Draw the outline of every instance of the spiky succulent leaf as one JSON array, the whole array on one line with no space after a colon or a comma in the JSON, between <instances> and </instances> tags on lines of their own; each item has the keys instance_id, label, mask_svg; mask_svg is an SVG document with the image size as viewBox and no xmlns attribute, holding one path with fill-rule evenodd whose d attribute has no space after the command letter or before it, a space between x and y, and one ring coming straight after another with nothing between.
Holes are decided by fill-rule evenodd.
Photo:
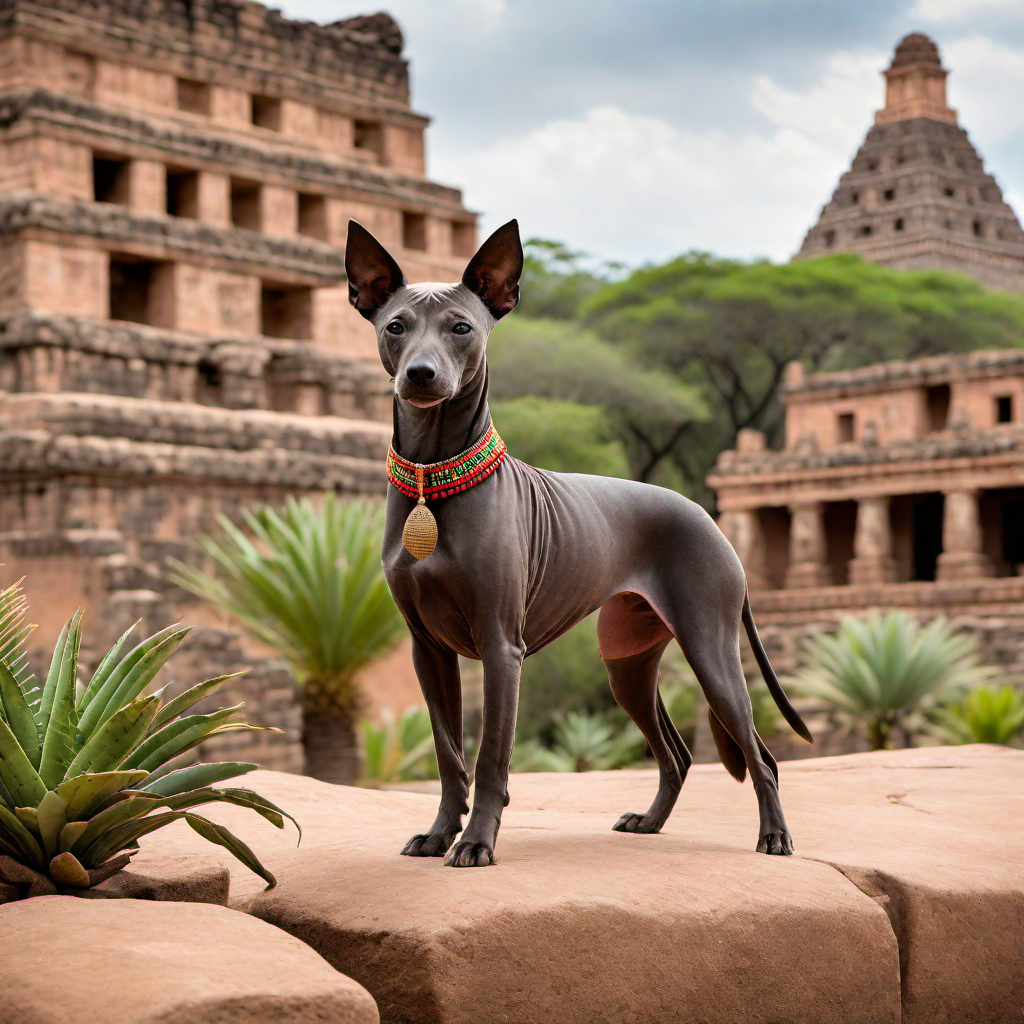
<instances>
[{"instance_id":1,"label":"spiky succulent leaf","mask_svg":"<svg viewBox=\"0 0 1024 1024\"><path fill-rule=\"evenodd\" d=\"M105 655L94 672L79 702L79 711L84 710L91 702L116 667L120 662L120 655L130 635L138 625L138 621L125 631Z\"/></svg>"},{"instance_id":2,"label":"spiky succulent leaf","mask_svg":"<svg viewBox=\"0 0 1024 1024\"><path fill-rule=\"evenodd\" d=\"M37 839L19 819L15 813L0 803L0 826L17 846L20 852L20 857L25 864L37 870L42 869L45 865L44 857Z\"/></svg>"},{"instance_id":3,"label":"spiky succulent leaf","mask_svg":"<svg viewBox=\"0 0 1024 1024\"><path fill-rule=\"evenodd\" d=\"M71 852L78 856L82 855L94 842L124 823L144 816L156 809L167 805L160 799L150 794L129 791L130 795L108 806L91 817L87 827L79 838L71 847Z\"/></svg>"},{"instance_id":4,"label":"spiky succulent leaf","mask_svg":"<svg viewBox=\"0 0 1024 1024\"><path fill-rule=\"evenodd\" d=\"M243 705L238 705L205 715L191 715L169 723L146 738L122 763L123 769L140 768L150 771L210 736L231 717Z\"/></svg>"},{"instance_id":5,"label":"spiky succulent leaf","mask_svg":"<svg viewBox=\"0 0 1024 1024\"><path fill-rule=\"evenodd\" d=\"M269 870L265 868L247 844L234 835L226 828L198 815L185 812L185 819L194 830L209 841L224 847L251 870L262 877L268 884L268 888L273 888L276 884L276 878Z\"/></svg>"},{"instance_id":6,"label":"spiky succulent leaf","mask_svg":"<svg viewBox=\"0 0 1024 1024\"><path fill-rule=\"evenodd\" d=\"M239 676L243 672L235 672L214 677L206 680L188 689L162 707L154 720L151 729L155 730L188 710L201 700L213 693L229 679Z\"/></svg>"},{"instance_id":7,"label":"spiky succulent leaf","mask_svg":"<svg viewBox=\"0 0 1024 1024\"><path fill-rule=\"evenodd\" d=\"M39 766L41 750L36 720L15 675L5 663L0 662L0 702L3 708L3 715L12 733L33 767Z\"/></svg>"},{"instance_id":8,"label":"spiky succulent leaf","mask_svg":"<svg viewBox=\"0 0 1024 1024\"><path fill-rule=\"evenodd\" d=\"M59 840L62 830L68 822L65 803L55 791L48 791L36 809L38 830L43 850L47 857L53 858L59 851Z\"/></svg>"},{"instance_id":9,"label":"spiky succulent leaf","mask_svg":"<svg viewBox=\"0 0 1024 1024\"><path fill-rule=\"evenodd\" d=\"M39 774L48 789L55 787L62 781L77 751L75 736L78 725L75 697L75 686L81 638L81 623L82 613L80 609L66 626L66 636L58 668L54 687L47 707L47 692L41 702L40 719L43 723L43 738L39 769Z\"/></svg>"},{"instance_id":10,"label":"spiky succulent leaf","mask_svg":"<svg viewBox=\"0 0 1024 1024\"><path fill-rule=\"evenodd\" d=\"M29 665L25 647L27 638L35 627L25 622L27 602L21 589L21 579L0 592L0 661L7 665L13 675L26 702L31 706L38 700L39 691Z\"/></svg>"},{"instance_id":11,"label":"spiky succulent leaf","mask_svg":"<svg viewBox=\"0 0 1024 1024\"><path fill-rule=\"evenodd\" d=\"M116 713L119 707L110 707L111 699L140 661L167 639L181 630L176 623L143 640L118 662L90 699L81 716L80 731L86 738L90 737L97 727Z\"/></svg>"},{"instance_id":12,"label":"spiky succulent leaf","mask_svg":"<svg viewBox=\"0 0 1024 1024\"><path fill-rule=\"evenodd\" d=\"M56 792L65 801L69 821L88 819L108 797L121 790L132 787L147 778L146 772L135 770L81 774L59 785Z\"/></svg>"},{"instance_id":13,"label":"spiky succulent leaf","mask_svg":"<svg viewBox=\"0 0 1024 1024\"><path fill-rule=\"evenodd\" d=\"M241 776L258 768L255 763L231 762L195 764L173 771L166 775L152 780L147 779L139 788L163 797L175 796L190 790L208 787L216 783Z\"/></svg>"},{"instance_id":14,"label":"spiky succulent leaf","mask_svg":"<svg viewBox=\"0 0 1024 1024\"><path fill-rule=\"evenodd\" d=\"M73 620L70 620L63 628L53 651L49 669L39 701L35 708L37 725L40 741L43 741L59 678L61 665L65 655L69 630ZM80 611L75 615L80 615Z\"/></svg>"},{"instance_id":15,"label":"spiky succulent leaf","mask_svg":"<svg viewBox=\"0 0 1024 1024\"><path fill-rule=\"evenodd\" d=\"M83 773L99 773L113 770L119 766L145 735L159 708L160 700L155 695L136 699L110 716L97 731L91 734L66 773L69 779Z\"/></svg>"},{"instance_id":16,"label":"spiky succulent leaf","mask_svg":"<svg viewBox=\"0 0 1024 1024\"><path fill-rule=\"evenodd\" d=\"M88 821L69 821L61 831L58 844L60 852L70 851L72 847L88 827Z\"/></svg>"},{"instance_id":17,"label":"spiky succulent leaf","mask_svg":"<svg viewBox=\"0 0 1024 1024\"><path fill-rule=\"evenodd\" d=\"M98 866L113 856L128 848L139 839L183 817L186 811L160 813L140 818L135 818L113 827L96 839L84 854L76 855L86 868L90 869Z\"/></svg>"},{"instance_id":18,"label":"spiky succulent leaf","mask_svg":"<svg viewBox=\"0 0 1024 1024\"><path fill-rule=\"evenodd\" d=\"M0 718L0 774L5 788L17 806L36 806L42 800L47 788L6 721Z\"/></svg>"}]
</instances>

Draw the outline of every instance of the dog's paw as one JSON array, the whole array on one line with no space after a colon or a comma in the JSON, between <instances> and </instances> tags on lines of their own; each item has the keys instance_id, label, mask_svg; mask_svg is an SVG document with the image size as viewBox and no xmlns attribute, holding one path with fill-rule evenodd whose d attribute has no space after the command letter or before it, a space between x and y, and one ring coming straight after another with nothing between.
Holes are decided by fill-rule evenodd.
<instances>
[{"instance_id":1,"label":"dog's paw","mask_svg":"<svg viewBox=\"0 0 1024 1024\"><path fill-rule=\"evenodd\" d=\"M451 845L452 838L443 833L415 834L405 845L400 854L404 856L429 857L443 857Z\"/></svg>"},{"instance_id":2,"label":"dog's paw","mask_svg":"<svg viewBox=\"0 0 1024 1024\"><path fill-rule=\"evenodd\" d=\"M628 812L623 814L613 827L614 831L652 834L660 831L661 823L645 814L633 812Z\"/></svg>"},{"instance_id":3,"label":"dog's paw","mask_svg":"<svg viewBox=\"0 0 1024 1024\"><path fill-rule=\"evenodd\" d=\"M489 844L470 840L459 840L448 852L443 863L447 866L456 867L473 867L488 866L494 863L493 849Z\"/></svg>"},{"instance_id":4,"label":"dog's paw","mask_svg":"<svg viewBox=\"0 0 1024 1024\"><path fill-rule=\"evenodd\" d=\"M756 848L756 852L772 855L780 855L787 856L793 854L794 848L791 834L787 831L766 834L760 837Z\"/></svg>"}]
</instances>

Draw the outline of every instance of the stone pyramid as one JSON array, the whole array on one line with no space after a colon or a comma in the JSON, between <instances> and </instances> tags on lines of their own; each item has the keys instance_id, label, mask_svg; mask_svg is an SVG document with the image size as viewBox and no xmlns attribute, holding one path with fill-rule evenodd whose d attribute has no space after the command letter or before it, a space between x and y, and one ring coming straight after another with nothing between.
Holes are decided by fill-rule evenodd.
<instances>
[{"instance_id":1,"label":"stone pyramid","mask_svg":"<svg viewBox=\"0 0 1024 1024\"><path fill-rule=\"evenodd\" d=\"M854 251L867 260L905 269L935 268L966 273L989 287L1024 293L1024 232L993 177L985 171L983 162L946 101L946 76L934 41L918 33L906 36L897 46L891 66L886 70L886 101L854 159L794 258L811 258L838 251Z\"/></svg>"}]
</instances>

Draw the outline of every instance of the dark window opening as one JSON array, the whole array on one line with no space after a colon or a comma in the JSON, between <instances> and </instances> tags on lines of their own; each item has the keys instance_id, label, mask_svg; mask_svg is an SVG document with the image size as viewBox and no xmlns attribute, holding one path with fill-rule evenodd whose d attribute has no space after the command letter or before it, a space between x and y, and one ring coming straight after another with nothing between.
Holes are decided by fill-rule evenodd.
<instances>
[{"instance_id":1,"label":"dark window opening","mask_svg":"<svg viewBox=\"0 0 1024 1024\"><path fill-rule=\"evenodd\" d=\"M952 220L947 218L944 222L944 226L946 229L953 230L953 224Z\"/></svg>"},{"instance_id":2,"label":"dark window opening","mask_svg":"<svg viewBox=\"0 0 1024 1024\"><path fill-rule=\"evenodd\" d=\"M830 248L834 247L836 239L836 231L831 229L824 232L824 240L826 248Z\"/></svg>"},{"instance_id":3,"label":"dark window opening","mask_svg":"<svg viewBox=\"0 0 1024 1024\"><path fill-rule=\"evenodd\" d=\"M426 226L426 216L422 214L405 212L403 216L403 246L408 249L426 251L427 247Z\"/></svg>"},{"instance_id":4,"label":"dark window opening","mask_svg":"<svg viewBox=\"0 0 1024 1024\"><path fill-rule=\"evenodd\" d=\"M757 510L763 545L763 569L766 586L770 589L780 589L784 587L789 565L789 557L791 522L791 515L787 507L763 507Z\"/></svg>"},{"instance_id":5,"label":"dark window opening","mask_svg":"<svg viewBox=\"0 0 1024 1024\"><path fill-rule=\"evenodd\" d=\"M859 203L859 192L855 191L851 195L851 203L855 204Z\"/></svg>"},{"instance_id":6,"label":"dark window opening","mask_svg":"<svg viewBox=\"0 0 1024 1024\"><path fill-rule=\"evenodd\" d=\"M883 194L886 201L890 201L894 200L895 196L895 189L886 189Z\"/></svg>"},{"instance_id":7,"label":"dark window opening","mask_svg":"<svg viewBox=\"0 0 1024 1024\"><path fill-rule=\"evenodd\" d=\"M177 105L180 110L195 114L207 116L210 114L210 107L211 89L209 83L189 79L177 78Z\"/></svg>"},{"instance_id":8,"label":"dark window opening","mask_svg":"<svg viewBox=\"0 0 1024 1024\"><path fill-rule=\"evenodd\" d=\"M261 334L265 336L301 340L309 340L312 335L312 288L303 286L293 286L264 282L261 295Z\"/></svg>"},{"instance_id":9,"label":"dark window opening","mask_svg":"<svg viewBox=\"0 0 1024 1024\"><path fill-rule=\"evenodd\" d=\"M995 402L997 423L1012 423L1014 419L1013 400L1013 395L997 396Z\"/></svg>"},{"instance_id":10,"label":"dark window opening","mask_svg":"<svg viewBox=\"0 0 1024 1024\"><path fill-rule=\"evenodd\" d=\"M215 363L209 360L200 360L197 365L196 401L200 404L213 405L221 405L221 393L222 377L221 368Z\"/></svg>"},{"instance_id":11,"label":"dark window opening","mask_svg":"<svg viewBox=\"0 0 1024 1024\"><path fill-rule=\"evenodd\" d=\"M1002 553L1007 575L1014 576L1024 575L1024 497L1019 497L1014 500L1005 501L1002 506Z\"/></svg>"},{"instance_id":12,"label":"dark window opening","mask_svg":"<svg viewBox=\"0 0 1024 1024\"><path fill-rule=\"evenodd\" d=\"M934 432L944 430L947 425L951 393L949 385L939 385L928 388L926 394L929 430Z\"/></svg>"},{"instance_id":13,"label":"dark window opening","mask_svg":"<svg viewBox=\"0 0 1024 1024\"><path fill-rule=\"evenodd\" d=\"M937 562L942 550L944 499L942 494L915 495L912 514L912 581L935 581Z\"/></svg>"},{"instance_id":14,"label":"dark window opening","mask_svg":"<svg viewBox=\"0 0 1024 1024\"><path fill-rule=\"evenodd\" d=\"M878 169L879 164L877 159L870 159L867 166L869 171L874 171Z\"/></svg>"},{"instance_id":15,"label":"dark window opening","mask_svg":"<svg viewBox=\"0 0 1024 1024\"><path fill-rule=\"evenodd\" d=\"M194 171L173 171L168 169L166 179L167 184L166 197L166 212L171 216L195 219L198 217L199 193L199 173Z\"/></svg>"},{"instance_id":16,"label":"dark window opening","mask_svg":"<svg viewBox=\"0 0 1024 1024\"><path fill-rule=\"evenodd\" d=\"M321 195L298 193L298 225L300 234L323 240L327 240L327 221L326 198Z\"/></svg>"},{"instance_id":17,"label":"dark window opening","mask_svg":"<svg viewBox=\"0 0 1024 1024\"><path fill-rule=\"evenodd\" d=\"M231 222L236 227L257 231L261 230L261 190L258 184L232 179L230 194Z\"/></svg>"},{"instance_id":18,"label":"dark window opening","mask_svg":"<svg viewBox=\"0 0 1024 1024\"><path fill-rule=\"evenodd\" d=\"M866 237L872 234L872 225L862 225L859 230L859 236Z\"/></svg>"},{"instance_id":19,"label":"dark window opening","mask_svg":"<svg viewBox=\"0 0 1024 1024\"><path fill-rule=\"evenodd\" d=\"M111 319L167 327L173 327L173 267L171 263L139 260L130 256L113 255L110 260L109 271L109 306Z\"/></svg>"},{"instance_id":20,"label":"dark window opening","mask_svg":"<svg viewBox=\"0 0 1024 1024\"><path fill-rule=\"evenodd\" d=\"M356 149L373 153L379 162L381 158L383 149L383 131L381 122L357 120L354 123L354 145Z\"/></svg>"},{"instance_id":21,"label":"dark window opening","mask_svg":"<svg viewBox=\"0 0 1024 1024\"><path fill-rule=\"evenodd\" d=\"M849 581L848 563L854 556L854 543L857 515L857 503L853 501L825 503L823 525L826 542L826 557L830 569L832 584L837 585L846 585Z\"/></svg>"},{"instance_id":22,"label":"dark window opening","mask_svg":"<svg viewBox=\"0 0 1024 1024\"><path fill-rule=\"evenodd\" d=\"M93 196L95 201L109 203L127 205L129 200L129 160L122 159L93 156Z\"/></svg>"},{"instance_id":23,"label":"dark window opening","mask_svg":"<svg viewBox=\"0 0 1024 1024\"><path fill-rule=\"evenodd\" d=\"M472 222L456 221L452 224L453 240L453 256L468 258L474 254L476 247L476 231L475 226Z\"/></svg>"},{"instance_id":24,"label":"dark window opening","mask_svg":"<svg viewBox=\"0 0 1024 1024\"><path fill-rule=\"evenodd\" d=\"M904 153L901 150L897 155L896 160L896 164L901 165L905 162L906 158Z\"/></svg>"},{"instance_id":25,"label":"dark window opening","mask_svg":"<svg viewBox=\"0 0 1024 1024\"><path fill-rule=\"evenodd\" d=\"M954 197L955 193L954 188L950 187L944 187L944 195L947 197Z\"/></svg>"},{"instance_id":26,"label":"dark window opening","mask_svg":"<svg viewBox=\"0 0 1024 1024\"><path fill-rule=\"evenodd\" d=\"M855 418L853 413L846 413L837 415L837 438L839 443L844 443L854 441L855 423Z\"/></svg>"},{"instance_id":27,"label":"dark window opening","mask_svg":"<svg viewBox=\"0 0 1024 1024\"><path fill-rule=\"evenodd\" d=\"M266 129L276 131L280 131L281 107L281 101L276 98L258 95L252 95L251 100L251 120L254 125Z\"/></svg>"},{"instance_id":28,"label":"dark window opening","mask_svg":"<svg viewBox=\"0 0 1024 1024\"><path fill-rule=\"evenodd\" d=\"M904 231L904 218L897 218L894 222L893 226L895 231Z\"/></svg>"},{"instance_id":29,"label":"dark window opening","mask_svg":"<svg viewBox=\"0 0 1024 1024\"><path fill-rule=\"evenodd\" d=\"M972 229L974 236L978 237L982 237L983 233L983 227L980 221L975 220L972 225Z\"/></svg>"}]
</instances>

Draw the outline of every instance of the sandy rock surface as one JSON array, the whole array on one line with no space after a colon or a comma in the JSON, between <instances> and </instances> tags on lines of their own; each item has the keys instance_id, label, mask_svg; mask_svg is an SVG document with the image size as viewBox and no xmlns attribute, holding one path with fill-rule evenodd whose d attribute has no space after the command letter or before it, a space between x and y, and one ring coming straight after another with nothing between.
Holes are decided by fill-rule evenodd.
<instances>
[{"instance_id":1,"label":"sandy rock surface","mask_svg":"<svg viewBox=\"0 0 1024 1024\"><path fill-rule=\"evenodd\" d=\"M397 855L408 836L429 826L437 806L435 796L353 789L277 773L253 773L249 785L297 815L305 832L297 850L293 828L281 833L237 808L216 806L211 812L249 842L281 880L277 889L264 893L262 881L232 862L232 904L298 935L374 994L384 1021L721 1021L908 1021L1022 1021L1024 1015L1024 752L978 746L889 752L783 763L781 795L798 851L792 859L756 855L757 813L752 786L736 784L718 765L694 766L666 830L656 837L613 833L610 826L624 810L645 810L658 785L654 770L513 777L494 868L462 870ZM198 850L201 840L176 824L160 834L167 849Z\"/></svg>"},{"instance_id":2,"label":"sandy rock surface","mask_svg":"<svg viewBox=\"0 0 1024 1024\"><path fill-rule=\"evenodd\" d=\"M360 985L335 971L307 945L263 922L223 907L192 903L85 899L69 896L40 897L0 907L0 928L5 940L0 965L0 1024L244 1024L376 1024L379 1018L371 996Z\"/></svg>"}]
</instances>

